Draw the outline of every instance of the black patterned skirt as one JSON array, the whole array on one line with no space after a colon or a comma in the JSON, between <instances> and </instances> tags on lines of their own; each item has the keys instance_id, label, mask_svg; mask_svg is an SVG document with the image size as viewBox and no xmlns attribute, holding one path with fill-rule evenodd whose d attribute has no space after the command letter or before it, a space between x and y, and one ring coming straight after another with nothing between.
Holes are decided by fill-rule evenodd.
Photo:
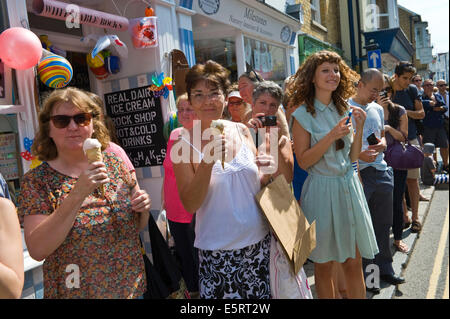
<instances>
[{"instance_id":1,"label":"black patterned skirt","mask_svg":"<svg viewBox=\"0 0 450 319\"><path fill-rule=\"evenodd\" d=\"M269 275L270 249L270 234L258 243L240 249L232 250L199 250L199 281L200 297L204 299L270 299L270 279Z\"/></svg>"}]
</instances>

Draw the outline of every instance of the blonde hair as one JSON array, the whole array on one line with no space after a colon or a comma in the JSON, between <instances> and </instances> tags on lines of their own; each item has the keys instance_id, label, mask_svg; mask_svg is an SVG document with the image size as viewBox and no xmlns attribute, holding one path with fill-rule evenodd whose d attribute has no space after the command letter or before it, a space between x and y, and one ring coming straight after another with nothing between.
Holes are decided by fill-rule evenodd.
<instances>
[{"instance_id":1,"label":"blonde hair","mask_svg":"<svg viewBox=\"0 0 450 319\"><path fill-rule=\"evenodd\" d=\"M68 88L55 90L46 98L38 117L39 123L39 128L32 146L32 153L42 161L47 161L52 160L58 157L58 151L56 146L49 134L50 128L50 117L55 106L62 102L70 102L81 111L84 112L91 113L93 117L92 119L94 131L91 138L97 138L102 145L102 150L106 149L110 141L109 133L102 120L102 111L101 106L96 103L85 91L72 87L66 87Z\"/></svg>"}]
</instances>

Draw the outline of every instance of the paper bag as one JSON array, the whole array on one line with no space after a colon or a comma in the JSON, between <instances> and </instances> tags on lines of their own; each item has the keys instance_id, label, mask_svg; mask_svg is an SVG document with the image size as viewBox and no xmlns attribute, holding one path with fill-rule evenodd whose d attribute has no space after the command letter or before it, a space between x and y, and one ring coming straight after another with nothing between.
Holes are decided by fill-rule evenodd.
<instances>
[{"instance_id":1,"label":"paper bag","mask_svg":"<svg viewBox=\"0 0 450 319\"><path fill-rule=\"evenodd\" d=\"M255 197L269 223L272 230L278 239L291 263L292 270L297 274L316 245L315 220L311 225L309 224L282 173L271 183L262 189Z\"/></svg>"}]
</instances>

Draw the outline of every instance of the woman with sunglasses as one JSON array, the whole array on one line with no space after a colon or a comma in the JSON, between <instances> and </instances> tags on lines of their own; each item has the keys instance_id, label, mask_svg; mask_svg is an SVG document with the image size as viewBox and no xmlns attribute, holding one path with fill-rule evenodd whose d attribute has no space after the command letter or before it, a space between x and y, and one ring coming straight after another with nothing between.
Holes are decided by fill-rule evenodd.
<instances>
[{"instance_id":1,"label":"woman with sunglasses","mask_svg":"<svg viewBox=\"0 0 450 319\"><path fill-rule=\"evenodd\" d=\"M229 71L212 60L193 66L186 75L186 87L190 102L200 121L190 130L185 130L178 141L174 144L171 153L175 175L181 201L188 212L196 214L195 235L195 245L199 250L199 289L201 298L219 298L266 299L270 298L269 276L269 252L270 238L268 226L254 198L259 189L268 183L275 168L272 155L257 155L248 127L242 124L221 120L224 129L222 134L210 130L211 123L221 118L226 105L225 98L229 83ZM220 165L224 157L224 166Z\"/></svg>"},{"instance_id":2,"label":"woman with sunglasses","mask_svg":"<svg viewBox=\"0 0 450 319\"><path fill-rule=\"evenodd\" d=\"M395 140L402 142L406 142L408 131L408 119L405 108L401 105L395 104L390 100L392 96L392 82L388 75L384 75L384 88L378 98L377 103L382 106L384 110L385 134L386 142L387 146L393 144ZM402 237L404 225L404 216L408 214L404 212L403 201L403 195L406 189L407 170L400 170L394 169L393 210L393 221L392 228L394 236L394 245L397 250L406 254L409 250L409 247L402 241Z\"/></svg>"},{"instance_id":3,"label":"woman with sunglasses","mask_svg":"<svg viewBox=\"0 0 450 319\"><path fill-rule=\"evenodd\" d=\"M145 191L139 190L122 160L110 153L103 152L103 162L89 163L83 151L83 143L88 138L97 138L104 149L108 146L109 138L106 128L99 118L100 110L98 105L84 92L73 87L54 91L47 98L39 115L39 128L32 147L33 154L43 161L41 165L25 174L21 183L21 191L18 203L18 211L23 220L25 238L30 255L37 260L44 260L44 298L139 298L144 294L146 285L145 270L140 248L139 232L146 224L146 219L140 216L150 210L149 196ZM98 188L101 184L106 186L106 191L103 197Z\"/></svg>"},{"instance_id":4,"label":"woman with sunglasses","mask_svg":"<svg viewBox=\"0 0 450 319\"><path fill-rule=\"evenodd\" d=\"M198 295L198 250L194 247L195 233L194 229L195 223L193 215L185 210L181 201L177 187L173 166L170 154L173 145L177 140L183 129L192 129L194 122L197 118L196 114L188 99L187 92L177 98L176 103L178 120L182 127L176 128L171 132L167 146L166 156L163 163L164 171L162 194L162 208L166 210L166 214L169 225L170 231L175 243L175 249L180 259L181 265L181 271L191 298L197 299Z\"/></svg>"}]
</instances>

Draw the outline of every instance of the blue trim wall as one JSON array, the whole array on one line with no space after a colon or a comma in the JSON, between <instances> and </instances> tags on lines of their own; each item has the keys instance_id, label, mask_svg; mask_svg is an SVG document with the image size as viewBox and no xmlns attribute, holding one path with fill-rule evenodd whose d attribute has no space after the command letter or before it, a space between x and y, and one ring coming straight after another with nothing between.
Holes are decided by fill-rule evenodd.
<instances>
[{"instance_id":1,"label":"blue trim wall","mask_svg":"<svg viewBox=\"0 0 450 319\"><path fill-rule=\"evenodd\" d=\"M293 56L290 56L290 60L291 74L292 75L296 73L295 66L295 61Z\"/></svg>"},{"instance_id":2,"label":"blue trim wall","mask_svg":"<svg viewBox=\"0 0 450 319\"><path fill-rule=\"evenodd\" d=\"M179 6L189 9L192 9L193 1L194 0L180 0Z\"/></svg>"},{"instance_id":3,"label":"blue trim wall","mask_svg":"<svg viewBox=\"0 0 450 319\"><path fill-rule=\"evenodd\" d=\"M193 37L193 31L181 28L179 29L180 37L180 42L181 48L185 55L187 60L190 67L194 66L196 63L194 44Z\"/></svg>"}]
</instances>

